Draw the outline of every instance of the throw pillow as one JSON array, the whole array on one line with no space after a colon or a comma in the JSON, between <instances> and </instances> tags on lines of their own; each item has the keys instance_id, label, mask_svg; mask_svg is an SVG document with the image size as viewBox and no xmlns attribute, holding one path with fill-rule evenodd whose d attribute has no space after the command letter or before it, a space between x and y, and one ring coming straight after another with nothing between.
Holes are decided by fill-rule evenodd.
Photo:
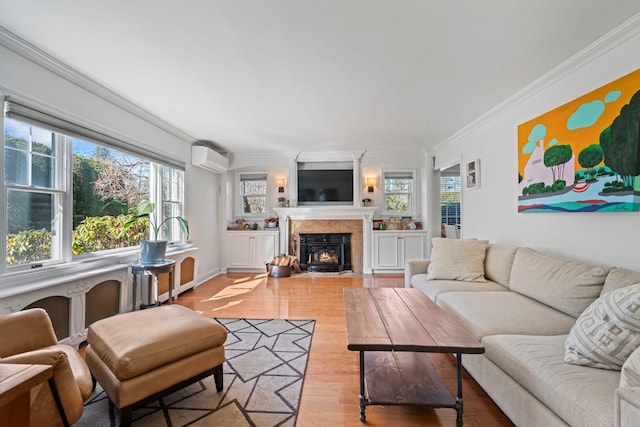
<instances>
[{"instance_id":1,"label":"throw pillow","mask_svg":"<svg viewBox=\"0 0 640 427\"><path fill-rule=\"evenodd\" d=\"M634 350L640 346L640 283L609 292L595 300L578 318L571 330L565 342L565 352L564 361L571 364L581 365L606 369L619 370Z\"/></svg>"},{"instance_id":2,"label":"throw pillow","mask_svg":"<svg viewBox=\"0 0 640 427\"><path fill-rule=\"evenodd\" d=\"M484 262L486 254L486 249L489 242L486 240L468 240L437 238L432 238L433 245L431 259L430 263L427 270L427 280L452 280L486 282L484 274Z\"/></svg>"}]
</instances>

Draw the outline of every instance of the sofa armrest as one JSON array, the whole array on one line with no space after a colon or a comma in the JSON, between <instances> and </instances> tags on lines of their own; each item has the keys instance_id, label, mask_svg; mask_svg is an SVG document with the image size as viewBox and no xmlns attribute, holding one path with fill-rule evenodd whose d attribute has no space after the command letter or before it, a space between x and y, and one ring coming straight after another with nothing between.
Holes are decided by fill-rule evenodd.
<instances>
[{"instance_id":1,"label":"sofa armrest","mask_svg":"<svg viewBox=\"0 0 640 427\"><path fill-rule=\"evenodd\" d=\"M633 427L638 425L638 420L640 420L640 387L621 387L616 390L615 395L615 418L614 427Z\"/></svg>"},{"instance_id":2,"label":"sofa armrest","mask_svg":"<svg viewBox=\"0 0 640 427\"><path fill-rule=\"evenodd\" d=\"M424 259L420 259L416 260L407 260L405 263L405 269L404 273L405 287L410 289L411 285L411 276L418 274L426 274L427 270L430 260Z\"/></svg>"}]
</instances>

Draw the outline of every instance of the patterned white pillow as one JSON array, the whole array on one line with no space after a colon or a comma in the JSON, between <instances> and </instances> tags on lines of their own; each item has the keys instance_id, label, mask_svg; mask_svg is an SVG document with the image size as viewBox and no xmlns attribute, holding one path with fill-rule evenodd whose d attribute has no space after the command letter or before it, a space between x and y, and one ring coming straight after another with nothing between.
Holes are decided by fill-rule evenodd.
<instances>
[{"instance_id":1,"label":"patterned white pillow","mask_svg":"<svg viewBox=\"0 0 640 427\"><path fill-rule=\"evenodd\" d=\"M565 342L565 352L564 361L568 363L606 369L619 370L634 350L640 346L640 283L609 292L600 297L595 301L581 314L572 328Z\"/></svg>"},{"instance_id":2,"label":"patterned white pillow","mask_svg":"<svg viewBox=\"0 0 640 427\"><path fill-rule=\"evenodd\" d=\"M433 245L431 259L427 271L427 280L452 280L486 282L484 274L484 263L488 244L488 240L467 240L440 238L432 238Z\"/></svg>"}]
</instances>

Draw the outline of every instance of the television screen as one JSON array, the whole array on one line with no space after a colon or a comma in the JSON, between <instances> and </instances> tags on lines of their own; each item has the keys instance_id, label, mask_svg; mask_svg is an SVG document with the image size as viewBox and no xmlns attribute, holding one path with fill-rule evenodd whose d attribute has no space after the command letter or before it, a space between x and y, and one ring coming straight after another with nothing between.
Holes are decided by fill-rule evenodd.
<instances>
[{"instance_id":1,"label":"television screen","mask_svg":"<svg viewBox=\"0 0 640 427\"><path fill-rule=\"evenodd\" d=\"M353 204L353 170L308 170L298 169L298 203L303 205L308 204Z\"/></svg>"}]
</instances>

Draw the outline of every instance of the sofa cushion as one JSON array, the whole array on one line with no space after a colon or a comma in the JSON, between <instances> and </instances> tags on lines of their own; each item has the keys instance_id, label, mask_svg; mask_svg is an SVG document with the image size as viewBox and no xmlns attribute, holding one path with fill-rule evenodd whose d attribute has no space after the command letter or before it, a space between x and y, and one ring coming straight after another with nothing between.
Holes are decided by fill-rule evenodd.
<instances>
[{"instance_id":1,"label":"sofa cushion","mask_svg":"<svg viewBox=\"0 0 640 427\"><path fill-rule=\"evenodd\" d=\"M558 311L527 297L514 292L447 292L439 294L437 304L449 313L479 339L486 336L498 334L549 335L567 334L575 322L574 318Z\"/></svg>"},{"instance_id":2,"label":"sofa cushion","mask_svg":"<svg viewBox=\"0 0 640 427\"><path fill-rule=\"evenodd\" d=\"M519 248L515 256L510 279L510 289L539 301L576 318L599 296L605 279L609 271L609 267L591 265L537 252L529 248Z\"/></svg>"},{"instance_id":3,"label":"sofa cushion","mask_svg":"<svg viewBox=\"0 0 640 427\"><path fill-rule=\"evenodd\" d=\"M640 283L640 272L618 267L612 267L605 280L601 295L613 290Z\"/></svg>"},{"instance_id":4,"label":"sofa cushion","mask_svg":"<svg viewBox=\"0 0 640 427\"><path fill-rule=\"evenodd\" d=\"M488 241L486 240L466 240L439 238L432 238L433 246L431 256L431 261L427 270L428 280L434 280L438 279L449 280L477 281L482 282L486 280L484 274L484 263Z\"/></svg>"},{"instance_id":5,"label":"sofa cushion","mask_svg":"<svg viewBox=\"0 0 640 427\"><path fill-rule=\"evenodd\" d=\"M620 379L620 372L566 364L563 360L565 335L549 336L496 335L484 338L482 342L485 347L485 356L497 365L538 399L557 414L570 426L597 427L612 425L614 417L614 394Z\"/></svg>"},{"instance_id":6,"label":"sofa cushion","mask_svg":"<svg viewBox=\"0 0 640 427\"><path fill-rule=\"evenodd\" d=\"M509 290L505 287L492 281L480 282L472 282L452 280L427 280L427 274L416 274L411 277L410 282L412 287L419 289L431 299L437 302L438 295L445 292L460 291L478 292L491 291L507 291Z\"/></svg>"},{"instance_id":7,"label":"sofa cushion","mask_svg":"<svg viewBox=\"0 0 640 427\"><path fill-rule=\"evenodd\" d=\"M568 363L607 369L619 370L625 361L640 344L640 284L617 289L606 293L590 305L580 316L571 330L565 344L566 350L564 360Z\"/></svg>"},{"instance_id":8,"label":"sofa cushion","mask_svg":"<svg viewBox=\"0 0 640 427\"><path fill-rule=\"evenodd\" d=\"M634 351L624 363L621 370L620 387L640 387L640 348Z\"/></svg>"},{"instance_id":9,"label":"sofa cushion","mask_svg":"<svg viewBox=\"0 0 640 427\"><path fill-rule=\"evenodd\" d=\"M513 247L495 244L489 244L486 251L485 264L485 278L504 286L509 287L509 283L511 271L515 255L518 249L517 247Z\"/></svg>"}]
</instances>

